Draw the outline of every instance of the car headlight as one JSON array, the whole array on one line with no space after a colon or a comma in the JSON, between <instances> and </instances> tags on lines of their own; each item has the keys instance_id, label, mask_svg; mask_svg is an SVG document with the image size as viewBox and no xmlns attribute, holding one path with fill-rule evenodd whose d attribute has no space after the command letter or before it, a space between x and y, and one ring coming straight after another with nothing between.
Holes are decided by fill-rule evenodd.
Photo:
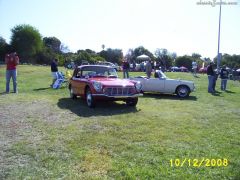
<instances>
[{"instance_id":1,"label":"car headlight","mask_svg":"<svg viewBox=\"0 0 240 180\"><path fill-rule=\"evenodd\" d=\"M98 92L100 92L102 89L102 84L99 82L94 81L93 84L94 89Z\"/></svg>"},{"instance_id":2,"label":"car headlight","mask_svg":"<svg viewBox=\"0 0 240 180\"><path fill-rule=\"evenodd\" d=\"M140 92L142 89L142 84L138 81L135 85L137 91Z\"/></svg>"}]
</instances>

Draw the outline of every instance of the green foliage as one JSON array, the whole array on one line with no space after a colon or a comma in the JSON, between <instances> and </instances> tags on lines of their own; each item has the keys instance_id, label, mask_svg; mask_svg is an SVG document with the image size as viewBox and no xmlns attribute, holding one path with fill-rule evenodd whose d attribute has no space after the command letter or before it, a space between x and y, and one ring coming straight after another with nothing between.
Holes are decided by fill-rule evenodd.
<instances>
[{"instance_id":1,"label":"green foliage","mask_svg":"<svg viewBox=\"0 0 240 180\"><path fill-rule=\"evenodd\" d=\"M4 61L5 54L7 53L8 45L6 41L3 37L0 36L0 61Z\"/></svg>"},{"instance_id":2,"label":"green foliage","mask_svg":"<svg viewBox=\"0 0 240 180\"><path fill-rule=\"evenodd\" d=\"M192 67L192 62L195 60L190 56L184 55L186 56L181 56L177 57L177 59L175 61L175 65L179 67L183 66L189 69L189 71Z\"/></svg>"},{"instance_id":3,"label":"green foliage","mask_svg":"<svg viewBox=\"0 0 240 180\"><path fill-rule=\"evenodd\" d=\"M61 42L58 38L54 37L44 37L43 39L44 45L52 50L56 53L60 53L61 51Z\"/></svg>"},{"instance_id":4,"label":"green foliage","mask_svg":"<svg viewBox=\"0 0 240 180\"><path fill-rule=\"evenodd\" d=\"M19 25L15 26L12 30L11 43L10 43L13 49L19 54L22 63L23 62L29 62L33 59L36 54L42 51L43 46L43 42L41 38L41 36L38 30L35 28L29 25L25 24L21 25Z\"/></svg>"},{"instance_id":5,"label":"green foliage","mask_svg":"<svg viewBox=\"0 0 240 180\"><path fill-rule=\"evenodd\" d=\"M120 64L123 58L123 54L121 49L113 49L109 48L105 51L106 50L103 50L99 53L102 58L109 62Z\"/></svg>"},{"instance_id":6,"label":"green foliage","mask_svg":"<svg viewBox=\"0 0 240 180\"><path fill-rule=\"evenodd\" d=\"M167 69L172 66L173 66L173 62L175 58L176 59L177 56L176 53L169 53L167 49L156 49L155 54L156 58L156 62L157 60L160 64L160 66L165 67L163 68Z\"/></svg>"},{"instance_id":7,"label":"green foliage","mask_svg":"<svg viewBox=\"0 0 240 180\"><path fill-rule=\"evenodd\" d=\"M142 46L140 46L136 48L133 50L132 58L131 61L135 61L136 62L137 61L137 57L144 54L150 57L153 62L155 59L154 55L147 49Z\"/></svg>"},{"instance_id":8,"label":"green foliage","mask_svg":"<svg viewBox=\"0 0 240 180\"><path fill-rule=\"evenodd\" d=\"M221 65L226 65L231 68L237 67L240 68L240 55L233 55L225 54L222 56Z\"/></svg>"}]
</instances>

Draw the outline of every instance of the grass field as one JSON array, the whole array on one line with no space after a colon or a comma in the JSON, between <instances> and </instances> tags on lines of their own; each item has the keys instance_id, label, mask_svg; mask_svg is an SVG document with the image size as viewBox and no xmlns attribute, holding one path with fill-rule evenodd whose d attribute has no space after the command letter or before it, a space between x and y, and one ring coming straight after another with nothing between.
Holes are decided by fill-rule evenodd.
<instances>
[{"instance_id":1,"label":"grass field","mask_svg":"<svg viewBox=\"0 0 240 180\"><path fill-rule=\"evenodd\" d=\"M240 86L239 82L228 81L228 92L220 92L214 95L207 94L207 75L199 75L199 78L195 78L189 73L167 73L168 77L192 80L196 83L196 92L191 93L188 99L183 100L171 95L159 95L147 94L140 98L136 108L130 107L121 102L97 104L96 109L89 109L81 99L75 100L68 99L68 92L67 88L55 90L49 88L51 81L50 68L39 66L23 66L18 67L18 76L19 94L4 94L5 86L5 67L0 67L0 179L236 179L240 179ZM219 79L216 86L218 91L220 85ZM130 73L131 77L141 73Z\"/></svg>"}]
</instances>

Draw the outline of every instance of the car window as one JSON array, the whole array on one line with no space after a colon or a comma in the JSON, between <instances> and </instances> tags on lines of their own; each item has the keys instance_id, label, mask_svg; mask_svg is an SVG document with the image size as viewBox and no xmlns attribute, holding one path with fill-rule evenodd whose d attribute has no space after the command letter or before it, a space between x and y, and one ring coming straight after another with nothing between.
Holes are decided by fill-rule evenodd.
<instances>
[{"instance_id":1,"label":"car window","mask_svg":"<svg viewBox=\"0 0 240 180\"><path fill-rule=\"evenodd\" d=\"M117 74L115 69L114 68L110 68L98 66L87 66L89 67L84 67L82 70L82 76L86 78L91 77L117 77Z\"/></svg>"}]
</instances>

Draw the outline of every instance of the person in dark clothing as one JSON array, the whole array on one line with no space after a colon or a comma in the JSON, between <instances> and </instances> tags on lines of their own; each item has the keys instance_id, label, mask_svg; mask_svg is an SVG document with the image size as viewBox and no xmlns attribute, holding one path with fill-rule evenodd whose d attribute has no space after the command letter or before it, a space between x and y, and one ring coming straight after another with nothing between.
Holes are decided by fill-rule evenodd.
<instances>
[{"instance_id":1,"label":"person in dark clothing","mask_svg":"<svg viewBox=\"0 0 240 180\"><path fill-rule=\"evenodd\" d=\"M128 61L126 60L124 60L123 63L122 67L123 71L123 78L129 78L129 73L130 65Z\"/></svg>"},{"instance_id":2,"label":"person in dark clothing","mask_svg":"<svg viewBox=\"0 0 240 180\"><path fill-rule=\"evenodd\" d=\"M51 64L51 71L53 79L51 86L52 87L54 83L57 79L58 65L58 59L54 59Z\"/></svg>"},{"instance_id":3,"label":"person in dark clothing","mask_svg":"<svg viewBox=\"0 0 240 180\"><path fill-rule=\"evenodd\" d=\"M229 73L226 68L226 65L224 65L221 70L220 72L221 84L221 89L222 91L226 91L227 82Z\"/></svg>"},{"instance_id":4,"label":"person in dark clothing","mask_svg":"<svg viewBox=\"0 0 240 180\"><path fill-rule=\"evenodd\" d=\"M215 88L216 86L216 82L218 78L219 74L219 71L216 69L214 72L213 86L213 91L216 92Z\"/></svg>"},{"instance_id":5,"label":"person in dark clothing","mask_svg":"<svg viewBox=\"0 0 240 180\"><path fill-rule=\"evenodd\" d=\"M214 93L213 84L214 86L214 73L213 66L213 62L210 62L210 63L207 67L208 83L208 93Z\"/></svg>"}]
</instances>

